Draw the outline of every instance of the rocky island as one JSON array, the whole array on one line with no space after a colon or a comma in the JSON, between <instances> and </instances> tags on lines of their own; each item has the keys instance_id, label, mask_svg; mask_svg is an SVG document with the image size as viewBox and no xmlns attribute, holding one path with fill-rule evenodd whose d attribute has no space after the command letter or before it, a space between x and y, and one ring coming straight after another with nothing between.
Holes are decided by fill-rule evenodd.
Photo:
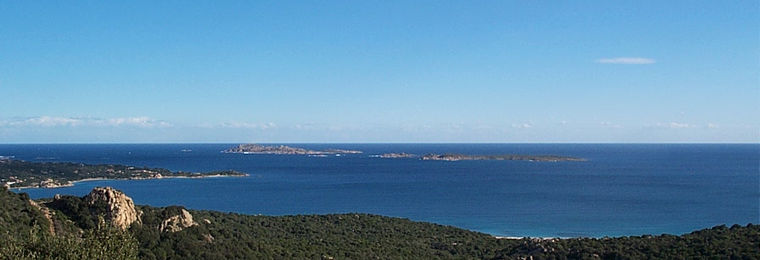
<instances>
[{"instance_id":1,"label":"rocky island","mask_svg":"<svg viewBox=\"0 0 760 260\"><path fill-rule=\"evenodd\" d=\"M267 154L290 155L321 155L354 154L361 154L362 151L353 150L337 149L316 150L312 150L296 147L292 147L283 145L275 146L268 146L256 144L240 144L240 145L223 150L222 153L231 153L254 154Z\"/></svg>"},{"instance_id":2,"label":"rocky island","mask_svg":"<svg viewBox=\"0 0 760 260\"><path fill-rule=\"evenodd\" d=\"M0 185L10 188L51 188L71 186L76 182L81 181L102 179L127 180L170 178L194 178L228 176L247 176L247 174L231 170L198 173L196 172L173 172L167 169L138 167L109 164L95 165L67 162L32 162L10 159L0 159Z\"/></svg>"},{"instance_id":3,"label":"rocky island","mask_svg":"<svg viewBox=\"0 0 760 260\"><path fill-rule=\"evenodd\" d=\"M403 152L401 153L387 153L380 155L379 155L375 157L384 158L414 158L418 156L414 154L405 153Z\"/></svg>"},{"instance_id":4,"label":"rocky island","mask_svg":"<svg viewBox=\"0 0 760 260\"><path fill-rule=\"evenodd\" d=\"M573 161L587 161L582 158L564 156L550 155L474 155L452 154L427 154L421 157L421 160L451 161L474 160L518 160L525 161L548 162Z\"/></svg>"}]
</instances>

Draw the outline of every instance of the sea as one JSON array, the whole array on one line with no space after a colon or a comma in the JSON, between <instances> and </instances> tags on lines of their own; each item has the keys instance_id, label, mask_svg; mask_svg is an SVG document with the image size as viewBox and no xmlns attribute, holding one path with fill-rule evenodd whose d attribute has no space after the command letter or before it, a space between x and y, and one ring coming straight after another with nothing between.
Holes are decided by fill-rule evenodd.
<instances>
[{"instance_id":1,"label":"sea","mask_svg":"<svg viewBox=\"0 0 760 260\"><path fill-rule=\"evenodd\" d=\"M137 203L154 206L180 205L192 209L267 215L327 214L336 213L369 213L448 225L498 236L519 237L597 237L654 234L681 234L718 225L760 223L760 144L285 144L315 150L334 148L360 150L365 153L339 156L311 157L304 155L264 155L220 153L235 144L1 144L0 155L35 162L79 162L93 164L118 164L165 168L175 171L210 171L231 169L248 173L248 177L228 177L193 179L105 180L82 182L65 188L13 190L27 193L33 198L51 197L56 194L85 195L96 186L111 186L123 191ZM373 155L404 152L420 155L430 153L557 155L586 158L583 162L481 161L425 161L417 159L383 159Z\"/></svg>"}]
</instances>

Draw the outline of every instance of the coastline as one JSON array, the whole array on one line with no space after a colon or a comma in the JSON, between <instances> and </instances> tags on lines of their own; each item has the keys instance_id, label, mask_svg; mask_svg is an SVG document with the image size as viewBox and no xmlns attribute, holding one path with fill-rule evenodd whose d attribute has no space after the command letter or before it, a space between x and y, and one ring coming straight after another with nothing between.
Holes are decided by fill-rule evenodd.
<instances>
[{"instance_id":1,"label":"coastline","mask_svg":"<svg viewBox=\"0 0 760 260\"><path fill-rule=\"evenodd\" d=\"M696 205L677 209L656 219L638 217L661 204L641 204L637 202L659 197L635 192L638 186L673 195L667 199L685 199L702 202L701 191L709 192L730 189L749 193L756 189L757 175L747 170L758 169L741 158L757 158L758 144L725 146L695 145L510 145L355 145L350 147L365 150L369 154L379 154L383 151L408 151L423 155L428 151L441 153L450 150L474 154L495 154L499 151L533 151L537 154L574 154L592 159L586 164L503 163L494 161L488 163L468 162L461 164L442 162L422 162L418 160L386 160L354 156L347 160L330 157L323 162L300 157L248 156L218 153L223 145L189 146L200 155L197 162L191 162L170 145L152 145L117 147L107 145L93 146L87 154L74 153L73 147L43 146L30 146L24 149L36 152L23 155L29 158L56 153L65 158L89 157L96 162L100 156L119 154L107 160L116 163L132 162L134 156L127 151L154 149L167 152L145 159L144 165L179 165L190 171L202 171L220 160L228 160L230 168L252 171L250 178L193 180L158 180L142 182L105 181L76 185L72 188L21 189L32 197L51 197L53 193L81 192L87 187L111 185L126 187L138 186L141 197L150 197L143 204L160 205L166 196L183 192L188 187L205 194L225 194L233 190L247 197L269 201L285 196L299 198L319 194L319 189L305 190L301 182L292 182L282 177L303 179L319 184L334 185L330 192L340 191L340 199L327 206L340 207L347 201L364 212L383 213L364 209L368 203L377 203L371 207L396 210L400 216L439 223L457 225L497 236L534 237L565 237L584 236L595 237L668 233L679 234L737 219L743 223L752 222L757 213L757 197L749 197L751 204L743 203L745 197L733 196L732 200L744 207L729 207L709 198L703 200L709 207ZM609 220L604 223L579 224L579 228L570 228L561 222L561 216L577 217L582 211L556 202L571 199L563 196L576 190L599 191L604 201L627 199L624 203L596 203L600 215ZM562 206L561 215L524 213L537 221L511 218L517 228L496 222L507 218L515 210L493 207L474 208L460 200L491 206L520 203L519 195L534 198L538 205ZM292 210L286 205L274 205L265 209L284 213L265 213L261 204L276 204L248 199L223 209L238 212L249 212L253 214L317 214L323 206L302 205L303 210ZM416 197L412 209L394 205L392 201L404 201L404 194L384 192L390 202L386 203L369 195L361 186L340 185L368 177L368 186L383 192L400 187ZM375 166L351 175L328 174L332 169L310 167L334 162L340 168L357 163ZM701 189L674 190L662 185L672 180L685 181ZM213 197L200 200L195 208L212 209L223 203L223 199ZM609 171L587 175L602 166L618 168L627 165L637 165L626 174ZM620 208L628 209L633 219L619 222L615 218ZM644 159L668 157L667 164L638 164ZM213 193L201 188L209 183L229 183ZM693 212L711 214L699 219L678 219ZM457 211L471 210L469 215L458 219L446 210ZM370 182L380 178L403 186L389 186ZM699 166L713 161L717 170L699 170ZM416 175L393 170L401 167L414 167ZM440 196L426 193L421 189L427 189L446 196L451 203L443 201ZM439 215L423 211L428 207L444 208ZM494 195L502 190L516 195L500 198ZM460 179L474 180L473 186L457 184ZM434 181L405 186L420 178ZM658 185L646 182L649 178L632 177L633 174L651 177ZM172 196L177 203L190 203L179 196ZM273 168L281 169L289 175L266 171ZM732 170L735 174L723 177L722 170ZM541 188L571 184L561 189ZM649 175L645 172L664 172L668 174ZM726 180L726 183L710 183L715 179ZM626 193L604 192L612 188ZM245 188L250 184L262 187L255 189ZM162 187L160 192L153 191L152 186ZM613 156L616 152L625 152L625 156ZM537 206L525 203L525 207L531 209ZM494 169L492 174L479 169ZM472 189L476 183L484 189ZM259 177L272 182L256 181ZM646 226L650 221L658 227ZM17 186L36 186L30 183ZM277 189L277 184L288 189ZM117 179L108 176L90 176ZM692 150L703 151L695 155Z\"/></svg>"},{"instance_id":2,"label":"coastline","mask_svg":"<svg viewBox=\"0 0 760 260\"><path fill-rule=\"evenodd\" d=\"M500 236L492 235L492 237L498 240L504 239L505 240L522 240L524 239L536 241L552 241L566 239L573 239L570 237L527 237L507 236Z\"/></svg>"},{"instance_id":3,"label":"coastline","mask_svg":"<svg viewBox=\"0 0 760 260\"><path fill-rule=\"evenodd\" d=\"M108 180L143 180L166 179L191 179L210 178L233 177L246 177L251 176L246 173L241 175L232 175L216 174L210 175L188 176L172 176L150 177L123 178L104 178L100 177L94 178L88 178L72 181L66 182L68 183L52 186L28 186L12 187L8 187L9 190L14 190L33 189L37 188L42 189L52 189L70 187L75 186L75 184L83 182L95 181Z\"/></svg>"}]
</instances>

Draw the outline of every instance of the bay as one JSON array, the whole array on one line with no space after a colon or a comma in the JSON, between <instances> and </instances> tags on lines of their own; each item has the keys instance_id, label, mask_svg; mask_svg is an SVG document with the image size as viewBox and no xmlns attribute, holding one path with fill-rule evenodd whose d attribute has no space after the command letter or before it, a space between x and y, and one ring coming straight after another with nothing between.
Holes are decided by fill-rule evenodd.
<instances>
[{"instance_id":1,"label":"bay","mask_svg":"<svg viewBox=\"0 0 760 260\"><path fill-rule=\"evenodd\" d=\"M49 189L23 189L33 198L51 197L57 194L84 195L95 186L112 186L125 192L139 204L157 206L180 205L190 208L265 215L321 214L358 212L400 217L454 226L501 236L564 237L590 236L595 237L670 233L680 234L721 224L760 223L760 144L287 144L310 149L334 148L360 150L365 153L320 158L296 155L252 155L219 153L234 144L2 144L0 155L28 161L66 161L99 164L107 163L166 168L175 171L207 171L232 169L249 173L248 177L81 182L72 187ZM469 161L450 162L376 158L370 156L389 152L429 153L563 155L586 158L586 162Z\"/></svg>"}]
</instances>

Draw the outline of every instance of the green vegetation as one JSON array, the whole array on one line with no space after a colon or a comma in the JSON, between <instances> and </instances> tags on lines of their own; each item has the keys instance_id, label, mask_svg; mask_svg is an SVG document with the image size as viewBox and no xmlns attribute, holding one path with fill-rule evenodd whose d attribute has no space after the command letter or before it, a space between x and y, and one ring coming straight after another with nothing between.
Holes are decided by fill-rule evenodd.
<instances>
[{"instance_id":1,"label":"green vegetation","mask_svg":"<svg viewBox=\"0 0 760 260\"><path fill-rule=\"evenodd\" d=\"M132 228L136 237L141 242L140 257L145 259L180 258L224 259L233 258L276 259L446 259L513 259L531 256L535 259L580 259L593 258L616 259L669 258L698 258L710 256L727 256L739 259L756 259L760 254L760 226L756 225L726 227L721 226L681 236L666 235L596 239L589 238L544 240L522 239L496 239L489 235L436 224L415 222L403 219L361 214L316 215L271 217L265 216L251 216L204 211L190 211L197 217L211 220L213 224L201 225L173 234L158 234L156 229L144 226ZM215 239L209 242L207 234Z\"/></svg>"},{"instance_id":2,"label":"green vegetation","mask_svg":"<svg viewBox=\"0 0 760 260\"><path fill-rule=\"evenodd\" d=\"M30 199L26 193L18 194L11 192L3 188L0 192L0 235L7 236L14 236L23 239L27 239L33 228L48 227L49 222L37 208L30 204Z\"/></svg>"},{"instance_id":3,"label":"green vegetation","mask_svg":"<svg viewBox=\"0 0 760 260\"><path fill-rule=\"evenodd\" d=\"M724 225L702 230L679 236L670 235L650 236L641 236L595 239L588 238L578 239L560 239L538 243L536 250L542 253L535 254L534 259L554 259L566 257L572 259L602 258L607 259L692 259L709 257L715 259L760 259L760 225L749 224L745 227L734 225L729 228Z\"/></svg>"},{"instance_id":4,"label":"green vegetation","mask_svg":"<svg viewBox=\"0 0 760 260\"><path fill-rule=\"evenodd\" d=\"M31 204L27 194L14 194L3 187L0 191L0 233L0 259L137 259L138 249L138 244L131 233L114 228L103 222L101 217L100 224L88 229L75 229L65 215L57 214L49 218L38 207Z\"/></svg>"},{"instance_id":5,"label":"green vegetation","mask_svg":"<svg viewBox=\"0 0 760 260\"><path fill-rule=\"evenodd\" d=\"M437 224L416 222L405 219L362 214L301 215L297 216L257 216L218 212L189 210L195 223L177 232L161 231L159 227L169 219L182 213L186 209L175 206L163 208L144 206L136 207L141 213L141 223L135 223L127 230L123 231L104 224L101 214L108 205L100 204L87 205L81 197L67 196L39 201L39 208L31 204L26 195L13 193L4 189L0 193L0 242L0 259L128 259L136 257L142 259L413 259L560 259L639 259L648 258L685 259L704 258L727 259L757 259L760 255L760 225L732 226L719 226L680 236L666 235L610 238L548 239L497 239L489 235ZM52 212L53 217L47 218L41 209ZM51 224L56 228L49 232Z\"/></svg>"},{"instance_id":6,"label":"green vegetation","mask_svg":"<svg viewBox=\"0 0 760 260\"><path fill-rule=\"evenodd\" d=\"M0 247L0 259L137 259L137 242L129 232L119 230L112 227L105 226L94 229L86 230L79 236L70 234L59 236L50 235L39 229L33 229L30 235L27 239L20 239L17 237L4 235L0 237L5 244Z\"/></svg>"},{"instance_id":7,"label":"green vegetation","mask_svg":"<svg viewBox=\"0 0 760 260\"><path fill-rule=\"evenodd\" d=\"M237 259L242 258L265 259L319 259L326 258L349 259L397 259L404 258L417 259L471 257L486 257L493 250L478 250L478 247L496 248L498 240L484 234L428 223L419 223L403 219L361 214L310 215L273 217L269 216L254 216L207 211L191 211L200 225L174 233L159 233L155 227L160 218L154 218L160 210L156 209L143 208L145 213L144 224L131 229L141 243L140 257L147 259L160 259L166 256L172 258ZM461 248L444 249L443 245L462 244Z\"/></svg>"},{"instance_id":8,"label":"green vegetation","mask_svg":"<svg viewBox=\"0 0 760 260\"><path fill-rule=\"evenodd\" d=\"M170 170L158 168L145 168L120 165L113 165L109 164L101 165L91 165L79 163L61 162L29 162L18 160L4 159L0 159L0 185L4 185L11 188L28 187L56 187L72 185L72 182L87 179L145 179L175 177L202 177L223 175L226 176L243 176L246 174L231 170L201 173L181 172L171 172Z\"/></svg>"}]
</instances>

